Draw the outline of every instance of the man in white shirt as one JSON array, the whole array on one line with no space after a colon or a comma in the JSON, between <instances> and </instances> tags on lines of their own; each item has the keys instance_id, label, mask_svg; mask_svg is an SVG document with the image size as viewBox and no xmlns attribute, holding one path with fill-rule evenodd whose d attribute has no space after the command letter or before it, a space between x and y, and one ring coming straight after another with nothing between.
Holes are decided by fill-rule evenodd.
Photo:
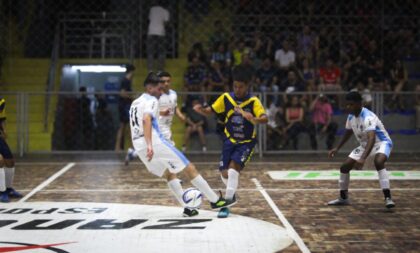
<instances>
[{"instance_id":1,"label":"man in white shirt","mask_svg":"<svg viewBox=\"0 0 420 253\"><path fill-rule=\"evenodd\" d=\"M379 180L385 199L385 207L390 208L395 207L395 203L391 200L390 183L388 174L384 164L389 159L393 144L384 126L378 117L372 112L366 108L362 107L362 96L357 91L351 91L346 96L346 108L350 113L348 116L346 124L346 131L341 141L337 147L329 151L329 157L333 158L340 148L346 143L353 133L360 145L351 152L347 159L342 165L340 169L341 174L339 179L340 195L338 199L328 202L328 205L346 205L350 204L348 196L348 189L350 177L349 171L353 169L359 170L362 169L367 158L373 158L375 167L378 172Z\"/></svg>"},{"instance_id":2,"label":"man in white shirt","mask_svg":"<svg viewBox=\"0 0 420 253\"><path fill-rule=\"evenodd\" d=\"M275 51L275 59L277 63L281 70L288 71L290 66L294 65L295 61L295 53L291 50L289 48L289 43L286 39L283 43L283 48Z\"/></svg>"},{"instance_id":3,"label":"man in white shirt","mask_svg":"<svg viewBox=\"0 0 420 253\"><path fill-rule=\"evenodd\" d=\"M145 91L140 97L134 100L130 108L130 127L133 146L137 154L149 172L159 177L163 177L167 180L168 186L180 204L185 207L183 216L193 216L198 215L198 210L186 208L182 199L183 191L180 181L177 177L178 172L183 171L192 184L201 191L209 201L212 209L218 209L233 205L237 201L227 200L218 196L210 187L204 178L198 172L193 164L185 156L163 137L158 125L159 112L158 99L161 94L161 88L160 79L155 73L151 72L146 78L144 83Z\"/></svg>"},{"instance_id":4,"label":"man in white shirt","mask_svg":"<svg viewBox=\"0 0 420 253\"><path fill-rule=\"evenodd\" d=\"M170 16L169 11L162 7L163 6L155 5L151 7L149 14L149 21L147 41L147 47L146 45L147 53L147 65L149 72L153 70L154 64L154 58L157 53L158 56L158 62L157 69L161 71L164 67L164 63L166 55L165 27L165 24L170 20Z\"/></svg>"}]
</instances>

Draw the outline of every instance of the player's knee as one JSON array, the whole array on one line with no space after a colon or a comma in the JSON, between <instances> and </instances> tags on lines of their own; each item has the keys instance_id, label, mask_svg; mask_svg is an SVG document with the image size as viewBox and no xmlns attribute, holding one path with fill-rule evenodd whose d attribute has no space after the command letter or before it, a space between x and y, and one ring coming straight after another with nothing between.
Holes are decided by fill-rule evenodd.
<instances>
[{"instance_id":1,"label":"player's knee","mask_svg":"<svg viewBox=\"0 0 420 253\"><path fill-rule=\"evenodd\" d=\"M351 167L347 164L343 164L340 168L340 172L343 173L348 174L351 169Z\"/></svg>"},{"instance_id":2,"label":"player's knee","mask_svg":"<svg viewBox=\"0 0 420 253\"><path fill-rule=\"evenodd\" d=\"M377 171L381 170L385 167L384 162L382 159L375 159L374 162L375 167Z\"/></svg>"},{"instance_id":3,"label":"player's knee","mask_svg":"<svg viewBox=\"0 0 420 253\"><path fill-rule=\"evenodd\" d=\"M226 179L228 178L228 171L229 170L225 169L221 171L222 176Z\"/></svg>"}]
</instances>

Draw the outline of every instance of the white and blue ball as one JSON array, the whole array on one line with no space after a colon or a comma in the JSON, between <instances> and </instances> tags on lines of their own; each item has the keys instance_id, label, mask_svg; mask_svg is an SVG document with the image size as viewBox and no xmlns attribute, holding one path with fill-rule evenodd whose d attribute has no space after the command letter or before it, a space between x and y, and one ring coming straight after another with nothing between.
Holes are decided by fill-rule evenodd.
<instances>
[{"instance_id":1,"label":"white and blue ball","mask_svg":"<svg viewBox=\"0 0 420 253\"><path fill-rule=\"evenodd\" d=\"M182 196L183 201L185 205L185 207L192 208L198 208L201 206L202 200L202 194L198 189L194 188L189 188L185 190Z\"/></svg>"}]
</instances>

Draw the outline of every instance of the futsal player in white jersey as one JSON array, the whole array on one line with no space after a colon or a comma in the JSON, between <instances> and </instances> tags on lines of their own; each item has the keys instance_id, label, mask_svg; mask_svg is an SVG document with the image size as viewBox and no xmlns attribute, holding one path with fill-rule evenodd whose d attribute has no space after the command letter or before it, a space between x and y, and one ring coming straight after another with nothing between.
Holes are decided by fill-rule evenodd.
<instances>
[{"instance_id":1,"label":"futsal player in white jersey","mask_svg":"<svg viewBox=\"0 0 420 253\"><path fill-rule=\"evenodd\" d=\"M218 209L229 206L234 204L234 202L226 200L220 196L220 197L212 190L206 181L198 172L193 164L185 156L163 137L158 125L159 113L158 99L161 94L161 86L160 79L155 73L151 72L144 81L145 91L140 97L134 100L130 108L130 123L131 135L134 149L140 159L145 165L149 172L159 177L164 177L167 181L169 187L180 204L184 206L182 198L183 190L179 179L176 174L183 171L187 177L195 187L199 189L210 202L212 209ZM197 210L184 208L184 216L193 216L198 214Z\"/></svg>"},{"instance_id":2,"label":"futsal player in white jersey","mask_svg":"<svg viewBox=\"0 0 420 253\"><path fill-rule=\"evenodd\" d=\"M185 122L186 118L178 107L177 104L177 94L174 90L170 89L171 83L171 76L168 72L164 71L160 71L156 73L160 79L162 90L162 94L159 99L159 127L164 138L174 145L175 145L172 136L171 128L174 115L175 115L181 120ZM125 158L125 165L128 165L130 161L136 157L136 154L132 148L127 149L127 154Z\"/></svg>"},{"instance_id":3,"label":"futsal player in white jersey","mask_svg":"<svg viewBox=\"0 0 420 253\"><path fill-rule=\"evenodd\" d=\"M350 204L348 193L349 182L350 178L350 170L354 169L358 170L362 169L367 159L372 158L379 177L379 182L385 198L385 207L390 208L396 207L391 197L389 176L385 167L385 162L389 159L393 144L391 139L383 124L380 120L373 112L362 106L362 97L358 92L354 91L346 94L346 110L350 113L347 118L345 134L337 147L329 151L329 157L333 158L340 148L347 142L350 137L354 134L360 145L352 151L340 168L340 177L339 181L340 195L338 199L328 202L328 205L346 205Z\"/></svg>"}]
</instances>

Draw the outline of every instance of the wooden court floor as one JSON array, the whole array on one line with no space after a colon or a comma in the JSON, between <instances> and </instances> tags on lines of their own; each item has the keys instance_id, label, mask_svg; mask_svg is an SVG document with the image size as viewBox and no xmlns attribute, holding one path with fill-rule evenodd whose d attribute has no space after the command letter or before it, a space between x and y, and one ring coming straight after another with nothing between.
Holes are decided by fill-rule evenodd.
<instances>
[{"instance_id":1,"label":"wooden court floor","mask_svg":"<svg viewBox=\"0 0 420 253\"><path fill-rule=\"evenodd\" d=\"M274 159L267 160L261 159L250 163L241 175L238 193L238 202L232 209L232 213L259 219L285 227L284 223L263 194L265 192L306 246L312 252L420 252L420 181L410 180L391 181L392 194L397 206L392 212L385 209L378 181L362 181L352 180L350 186L351 206L339 207L329 207L325 203L337 197L337 180L277 181L270 178L267 172L274 170L317 170L338 169L340 160L333 162L286 162ZM16 165L15 188L28 195L22 201L83 202L121 203L155 205L178 206L167 187L165 181L148 173L143 165L137 160L127 167L118 159L79 160L66 158L62 159L35 161L28 159L18 160ZM201 161L195 163L200 172L214 189L224 189L217 168L217 158L205 162ZM390 162L387 170L407 170L420 171L420 162L405 160L401 162ZM301 252L300 246L294 243L281 252ZM62 171L70 163L76 163L69 170ZM206 201L201 208L210 209ZM190 187L190 183L184 182L184 188Z\"/></svg>"}]
</instances>

